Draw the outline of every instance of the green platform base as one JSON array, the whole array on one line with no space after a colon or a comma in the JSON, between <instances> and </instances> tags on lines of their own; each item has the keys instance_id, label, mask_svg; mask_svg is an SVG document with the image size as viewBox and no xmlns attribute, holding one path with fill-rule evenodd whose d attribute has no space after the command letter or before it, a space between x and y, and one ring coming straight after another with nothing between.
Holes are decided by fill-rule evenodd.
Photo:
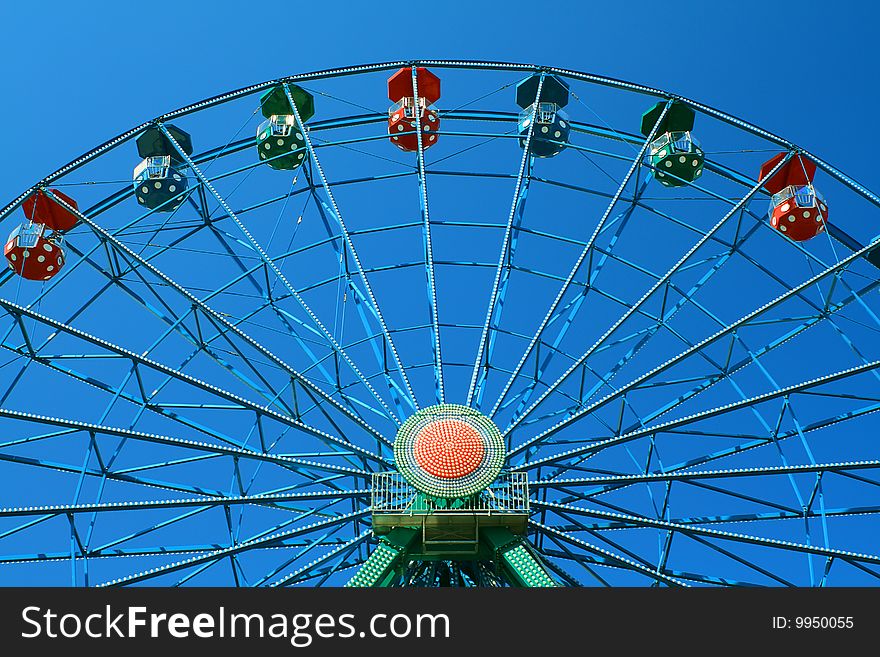
<instances>
[{"instance_id":1,"label":"green platform base","mask_svg":"<svg viewBox=\"0 0 880 657\"><path fill-rule=\"evenodd\" d=\"M350 587L377 587L390 586L399 581L404 571L414 562L480 562L489 564L500 580L514 587L550 587L558 585L537 555L528 548L523 538L527 521L527 514L504 514L437 513L422 516L395 514L374 514L374 531L380 542L357 573L346 585ZM408 523L408 526L391 525L395 520Z\"/></svg>"}]
</instances>

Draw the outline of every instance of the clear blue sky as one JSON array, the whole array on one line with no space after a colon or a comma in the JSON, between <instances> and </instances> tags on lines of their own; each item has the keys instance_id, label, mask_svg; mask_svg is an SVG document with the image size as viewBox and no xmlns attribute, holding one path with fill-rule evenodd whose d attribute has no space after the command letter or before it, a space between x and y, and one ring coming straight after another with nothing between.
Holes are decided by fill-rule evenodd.
<instances>
[{"instance_id":1,"label":"clear blue sky","mask_svg":"<svg viewBox=\"0 0 880 657\"><path fill-rule=\"evenodd\" d=\"M38 11L20 1L0 0L2 102L0 119L5 127L2 150L5 160L0 181L0 207L45 175L113 136L158 115L222 92L295 73L393 59L482 59L553 65L642 83L699 100L772 131L811 151L876 192L880 182L875 163L878 141L874 131L879 10L866 2L469 2L361 3L178 2L158 3L42 2ZM137 326L120 305L109 312L100 304L75 321L84 328L140 351L165 325ZM193 287L210 289L225 273L189 264L201 262L199 235L190 254L171 263L169 272ZM819 344L810 357L771 366L803 380L844 366L834 361L836 353ZM762 289L749 278L736 280L742 295L717 295L729 321L754 308L753 296L769 295L772 286ZM867 235L879 234L875 221L851 210L854 206L839 193L832 203L832 220L869 229ZM875 454L874 431L865 431L848 453L845 443L826 441L838 450L825 459L866 458ZM869 549L861 546L871 540L859 520L833 536L842 548ZM98 275L82 266L84 286L74 278L69 299L57 293L49 301L63 305L81 300ZM388 194L362 220L405 215ZM414 315L405 295L388 282L394 301L384 307L408 320ZM378 265L386 254L397 256L391 242L361 242ZM663 261L666 245L654 233L639 233L638 243L653 246L651 256ZM465 248L486 245L476 240L454 243L447 237L447 248L466 261ZM114 154L123 163L125 178L136 161L133 146ZM776 250L765 259L772 267L784 272L800 272L776 257ZM81 462L78 443L51 456ZM538 303L521 304L521 318L529 318L523 308L543 313L552 295ZM574 155L540 163L551 172L574 161ZM800 525L789 524L778 535L804 541ZM564 213L546 212L549 228L569 222ZM472 300L481 320L485 296L477 294L456 305L457 309ZM336 254L316 253L339 277ZM338 307L337 296L327 292L325 320ZM319 277L307 267L309 260L297 260L297 275ZM880 351L877 340L858 338L870 354ZM83 404L90 422L104 406ZM448 289L468 287L451 276L444 281ZM699 136L711 137L710 122L701 120ZM432 206L432 219L444 215L441 200ZM300 223L284 222L283 229L292 231L288 248ZM323 231L322 225L306 220L304 231ZM530 210L549 197L530 195ZM84 200L101 188L78 188ZM505 188L500 206L506 214L510 192ZM726 513L721 507L695 510L693 513ZM38 286L21 286L23 295L37 294ZM269 234L270 222L248 224ZM864 500L844 489L839 499ZM641 285L640 279L620 277L627 286ZM119 214L133 212L134 203L118 207ZM204 138L196 149L219 145ZM569 263L554 262L564 277ZM285 176L273 180L290 192ZM661 223L640 224L659 233ZM705 394L696 401L709 403L715 398ZM381 97L378 85L369 104ZM113 295L100 298L110 308ZM280 236L272 248L285 248ZM545 250L542 260L557 260ZM233 434L238 425L221 427ZM664 452L673 463L680 456ZM497 247L489 245L493 263ZM82 498L97 499L90 490ZM173 540L189 540L183 532ZM427 353L427 340L418 344Z\"/></svg>"},{"instance_id":2,"label":"clear blue sky","mask_svg":"<svg viewBox=\"0 0 880 657\"><path fill-rule=\"evenodd\" d=\"M880 14L874 3L802 1L680 2L534 2L460 1L427 3L418 13L417 23L384 8L392 5L361 2L297 3L304 11L291 8L286 18L268 17L269 3L213 2L140 3L47 1L35 12L27 2L0 2L3 101L0 116L5 129L2 152L8 163L0 188L4 202L34 181L107 138L166 111L222 91L289 74L344 65L407 58L479 58L551 64L640 82L688 96L749 120L806 147L875 190L880 186L874 162L877 142L872 123L876 109L876 32ZM42 121L47 112L57 114L57 125Z\"/></svg>"}]
</instances>

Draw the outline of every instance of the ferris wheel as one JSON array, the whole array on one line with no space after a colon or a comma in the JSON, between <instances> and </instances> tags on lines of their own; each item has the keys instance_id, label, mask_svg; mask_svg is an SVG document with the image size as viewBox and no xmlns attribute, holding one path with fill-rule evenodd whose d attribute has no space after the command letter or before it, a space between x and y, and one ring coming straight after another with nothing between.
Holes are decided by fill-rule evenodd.
<instances>
[{"instance_id":1,"label":"ferris wheel","mask_svg":"<svg viewBox=\"0 0 880 657\"><path fill-rule=\"evenodd\" d=\"M561 68L490 62L402 61L293 75L219 95L150 120L102 144L35 184L2 209L7 267L0 280L0 583L77 585L396 586L797 586L876 585L880 575L880 448L876 410L880 410L880 198L809 151L736 117L662 90Z\"/></svg>"}]
</instances>

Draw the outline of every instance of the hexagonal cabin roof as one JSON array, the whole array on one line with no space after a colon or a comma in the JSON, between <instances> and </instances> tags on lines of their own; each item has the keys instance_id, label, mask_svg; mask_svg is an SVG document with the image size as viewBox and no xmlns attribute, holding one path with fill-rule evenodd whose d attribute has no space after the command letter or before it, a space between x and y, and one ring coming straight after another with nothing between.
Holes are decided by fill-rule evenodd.
<instances>
[{"instance_id":1,"label":"hexagonal cabin roof","mask_svg":"<svg viewBox=\"0 0 880 657\"><path fill-rule=\"evenodd\" d=\"M681 101L673 100L669 110L657 130L657 135L669 132L685 132L693 130L695 119L695 111ZM641 131L647 138L665 106L667 101L659 101L642 115Z\"/></svg>"},{"instance_id":2,"label":"hexagonal cabin roof","mask_svg":"<svg viewBox=\"0 0 880 657\"><path fill-rule=\"evenodd\" d=\"M393 102L399 102L402 98L414 96L412 80L412 69L404 66L388 78L388 97ZM423 67L417 67L416 73L419 97L426 99L428 104L434 104L441 96L440 79L428 69Z\"/></svg>"},{"instance_id":3,"label":"hexagonal cabin roof","mask_svg":"<svg viewBox=\"0 0 880 657\"><path fill-rule=\"evenodd\" d=\"M260 99L262 115L267 119L274 115L292 115L293 111L282 84L278 84L268 91L261 95ZM298 111L302 122L307 122L315 113L314 99L312 95L297 85L290 83L286 83Z\"/></svg>"},{"instance_id":4,"label":"hexagonal cabin roof","mask_svg":"<svg viewBox=\"0 0 880 657\"><path fill-rule=\"evenodd\" d=\"M799 186L808 184L813 180L817 167L814 162L797 154L790 159L765 183L764 187L769 193L774 194L791 185ZM763 163L760 168L759 179L763 179L788 153L781 152Z\"/></svg>"},{"instance_id":5,"label":"hexagonal cabin roof","mask_svg":"<svg viewBox=\"0 0 880 657\"><path fill-rule=\"evenodd\" d=\"M36 223L43 224L55 231L67 231L74 227L78 221L77 215L73 213L46 194L43 190L39 189L22 203L25 216ZM53 195L73 208L78 211L78 205L75 200L57 189L51 188L49 190Z\"/></svg>"},{"instance_id":6,"label":"hexagonal cabin roof","mask_svg":"<svg viewBox=\"0 0 880 657\"><path fill-rule=\"evenodd\" d=\"M560 107L567 105L569 98L569 85L559 78L553 75L545 75L544 81L541 91L541 102L551 102L556 104ZM541 74L535 74L518 83L516 87L516 102L522 108L527 108L535 102Z\"/></svg>"},{"instance_id":7,"label":"hexagonal cabin roof","mask_svg":"<svg viewBox=\"0 0 880 657\"><path fill-rule=\"evenodd\" d=\"M158 126L150 126L136 140L138 152L142 158L170 155L173 159L180 160L182 159L174 146ZM187 155L191 155L193 151L191 135L171 124L166 124L165 127L178 143Z\"/></svg>"}]
</instances>

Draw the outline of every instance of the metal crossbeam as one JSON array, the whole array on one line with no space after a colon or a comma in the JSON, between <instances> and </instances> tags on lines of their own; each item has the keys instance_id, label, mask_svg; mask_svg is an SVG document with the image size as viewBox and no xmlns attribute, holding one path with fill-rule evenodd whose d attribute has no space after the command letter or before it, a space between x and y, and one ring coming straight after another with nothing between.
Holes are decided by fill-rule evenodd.
<instances>
[{"instance_id":1,"label":"metal crossbeam","mask_svg":"<svg viewBox=\"0 0 880 657\"><path fill-rule=\"evenodd\" d=\"M193 557L145 571L114 579L98 586L119 586L132 584L209 562L215 562L220 559L231 555L271 546L286 539L310 534L320 529L339 524L351 522L363 517L368 514L369 510L364 510L341 515L335 518L316 522L305 526L279 532L241 542L235 545L212 551L206 554Z\"/></svg>"},{"instance_id":2,"label":"metal crossbeam","mask_svg":"<svg viewBox=\"0 0 880 657\"><path fill-rule=\"evenodd\" d=\"M638 377L595 403L581 409L549 429L521 444L510 452L511 456L542 440L598 408L619 397L646 380L667 369L723 337L732 333L755 318L786 301L811 286L831 275L836 275L870 250L872 246L868 245L818 273L806 281L790 289L776 298L728 325L662 364ZM533 406L539 404L538 400Z\"/></svg>"},{"instance_id":3,"label":"metal crossbeam","mask_svg":"<svg viewBox=\"0 0 880 657\"><path fill-rule=\"evenodd\" d=\"M737 214L747 203L782 166L792 156L790 154L782 160L770 171L727 213L706 233L661 277L651 287L644 295L615 321L596 342L583 353L557 380L550 384L541 396L516 418L511 421L504 433L508 434L516 428L523 420L561 385L574 372L628 319L689 260L692 255L710 239L729 219ZM532 444L535 440L522 444L510 453L510 457L525 448L528 444Z\"/></svg>"},{"instance_id":4,"label":"metal crossbeam","mask_svg":"<svg viewBox=\"0 0 880 657\"><path fill-rule=\"evenodd\" d=\"M567 458L600 451L608 447L690 424L694 422L743 409L749 409L762 402L785 397L829 383L876 370L880 367L880 360L824 375L810 380L744 399L740 401L709 409L678 419L644 427L626 434L598 441L557 454L528 462L514 469L518 470L531 469Z\"/></svg>"},{"instance_id":5,"label":"metal crossbeam","mask_svg":"<svg viewBox=\"0 0 880 657\"><path fill-rule=\"evenodd\" d=\"M466 405L472 406L482 377L488 369L487 344L493 321L497 322L501 312L501 306L497 305L499 288L511 240L513 226L519 204L524 197L521 193L523 186L527 189L533 161L530 149L535 127L535 120L546 74L541 71L534 102L519 167L507 222L496 268L491 292L489 298L486 315L474 364L466 401ZM528 170L529 176L525 176Z\"/></svg>"},{"instance_id":6,"label":"metal crossbeam","mask_svg":"<svg viewBox=\"0 0 880 657\"><path fill-rule=\"evenodd\" d=\"M425 264L429 307L432 329L432 343L434 358L435 398L437 404L445 404L445 394L443 380L443 366L439 326L438 309L430 215L425 161L424 137L421 125L421 115L419 102L417 66L413 65L411 69L411 78L414 95L415 119L415 127L417 142L417 159L420 200L420 207L423 224L423 235L425 246Z\"/></svg>"},{"instance_id":7,"label":"metal crossbeam","mask_svg":"<svg viewBox=\"0 0 880 657\"><path fill-rule=\"evenodd\" d=\"M656 519L641 515L617 513L550 502L536 501L535 506L553 511L560 511L584 516L623 522L633 527L647 527L703 536L785 550L838 558L847 561L856 561L880 565L880 555L861 553L806 544L732 532L692 525L688 525Z\"/></svg>"},{"instance_id":8,"label":"metal crossbeam","mask_svg":"<svg viewBox=\"0 0 880 657\"><path fill-rule=\"evenodd\" d=\"M60 331L123 357L133 363L145 366L189 385L261 415L335 445L377 462L389 465L386 459L364 448L353 444L344 439L310 426L291 417L283 415L265 407L259 406L239 396L128 350L18 305L4 299L0 299L0 307L12 315L32 319Z\"/></svg>"},{"instance_id":9,"label":"metal crossbeam","mask_svg":"<svg viewBox=\"0 0 880 657\"><path fill-rule=\"evenodd\" d=\"M387 411L388 417L396 422L400 422L379 394L375 390L354 362L338 343L332 334L324 325L298 292L291 284L278 267L223 198L167 129L163 123L158 123L159 127L203 185L207 188L216 199L227 215L234 221L263 261L294 297L315 325L325 337L333 349L346 363L354 374L358 377L380 405Z\"/></svg>"},{"instance_id":10,"label":"metal crossbeam","mask_svg":"<svg viewBox=\"0 0 880 657\"><path fill-rule=\"evenodd\" d=\"M494 406L489 416L494 417L514 382L557 310L562 300L583 263L594 247L595 241L603 230L607 221L629 183L640 167L650 144L654 139L659 126L669 110L672 102L667 102L665 106L623 178L587 242L570 270L568 275L538 327L515 368L502 389ZM587 282L591 284L592 276L587 276Z\"/></svg>"},{"instance_id":11,"label":"metal crossbeam","mask_svg":"<svg viewBox=\"0 0 880 657\"><path fill-rule=\"evenodd\" d=\"M281 368L312 393L324 400L376 438L381 438L382 434L370 426L361 418L342 405L272 352L235 326L225 317L199 299L185 288L137 254L111 234L84 214L73 208L61 199L52 195L51 191L46 191L47 195L77 216L80 221L90 226L94 231L187 299L220 326L242 339Z\"/></svg>"},{"instance_id":12,"label":"metal crossbeam","mask_svg":"<svg viewBox=\"0 0 880 657\"><path fill-rule=\"evenodd\" d=\"M369 307L374 314L386 339L398 372L403 382L407 394L414 410L418 410L419 406L402 363L368 279L363 270L362 264L338 206L329 183L315 151L309 132L301 118L298 108L291 95L288 85L284 83L283 87L296 120L297 125L301 127L309 157L318 173L323 188L332 209L333 214L339 226L361 279L371 305Z\"/></svg>"}]
</instances>

